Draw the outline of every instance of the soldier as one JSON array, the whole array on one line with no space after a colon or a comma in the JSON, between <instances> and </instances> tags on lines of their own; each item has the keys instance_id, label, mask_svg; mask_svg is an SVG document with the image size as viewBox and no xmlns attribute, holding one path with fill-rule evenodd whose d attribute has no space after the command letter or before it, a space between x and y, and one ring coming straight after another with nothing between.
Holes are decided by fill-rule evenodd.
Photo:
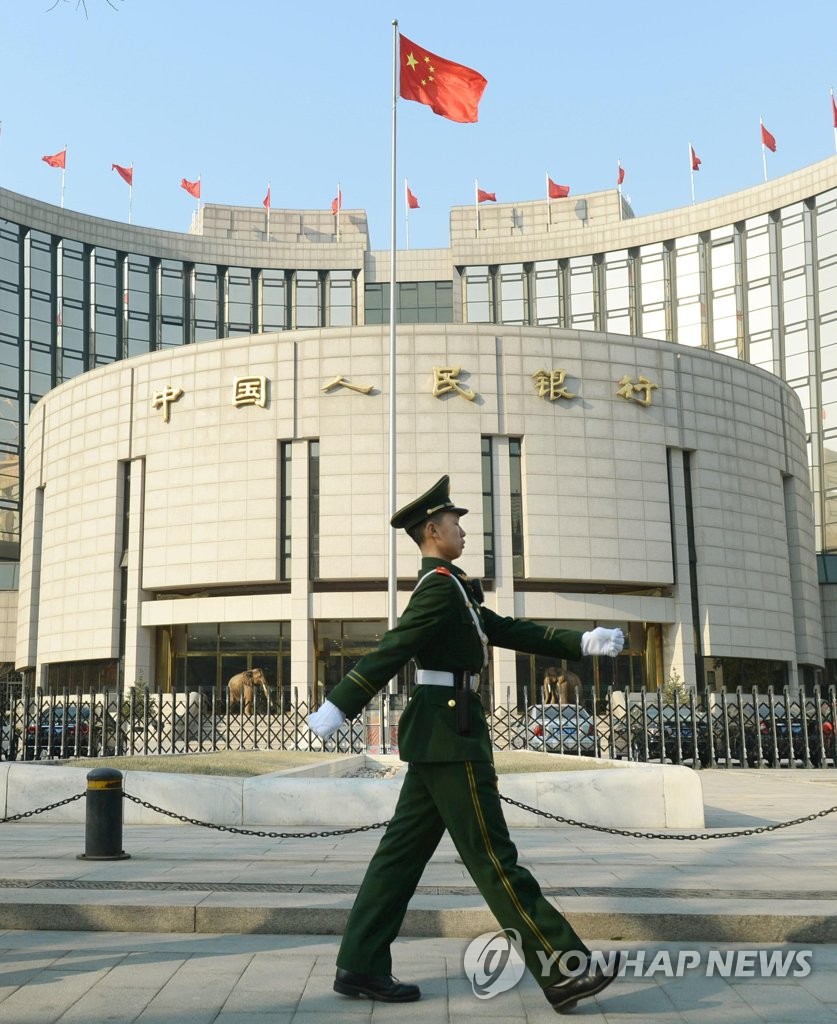
<instances>
[{"instance_id":1,"label":"soldier","mask_svg":"<svg viewBox=\"0 0 837 1024\"><path fill-rule=\"evenodd\" d=\"M544 627L533 622L500 616L483 606L482 587L453 564L462 555L465 533L458 521L468 512L450 500L448 476L443 476L433 487L392 516L391 526L405 529L422 551L420 579L397 626L384 635L377 650L363 657L336 686L321 707L307 718L311 730L326 739L348 718L355 717L411 657L416 661L416 689L399 722L399 756L409 763L395 812L369 866L352 909L338 955L334 991L389 1002L410 1002L421 998L418 985L401 983L391 975L391 947L425 867L447 828L464 864L502 928L518 931L525 960L557 1013L573 1008L579 1000L602 991L617 974L599 964L583 974L563 975L558 962L566 951L589 957L589 950L554 906L544 898L534 877L520 864L502 812L489 732L477 690L480 672L487 665L489 644L559 659L577 659L583 655L618 655L625 642L621 631L601 627L585 633Z\"/></svg>"}]
</instances>

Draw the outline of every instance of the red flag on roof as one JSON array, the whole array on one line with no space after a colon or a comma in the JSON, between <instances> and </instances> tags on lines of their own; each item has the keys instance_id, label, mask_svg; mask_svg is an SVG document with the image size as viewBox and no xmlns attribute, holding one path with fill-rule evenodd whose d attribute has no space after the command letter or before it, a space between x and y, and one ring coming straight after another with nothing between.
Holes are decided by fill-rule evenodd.
<instances>
[{"instance_id":1,"label":"red flag on roof","mask_svg":"<svg viewBox=\"0 0 837 1024\"><path fill-rule=\"evenodd\" d=\"M569 196L570 192L570 186L557 184L550 178L548 178L548 194L549 198L565 198Z\"/></svg>"},{"instance_id":2,"label":"red flag on roof","mask_svg":"<svg viewBox=\"0 0 837 1024\"><path fill-rule=\"evenodd\" d=\"M621 185L624 181L625 175L625 170L621 164L618 164L617 185Z\"/></svg>"},{"instance_id":3,"label":"red flag on roof","mask_svg":"<svg viewBox=\"0 0 837 1024\"><path fill-rule=\"evenodd\" d=\"M478 188L477 191L477 197L478 203L488 202L486 201L496 202L496 194L492 192L488 192Z\"/></svg>"},{"instance_id":4,"label":"red flag on roof","mask_svg":"<svg viewBox=\"0 0 837 1024\"><path fill-rule=\"evenodd\" d=\"M268 186L266 194L263 200L263 206L269 211L271 207L271 190L270 186Z\"/></svg>"},{"instance_id":5,"label":"red flag on roof","mask_svg":"<svg viewBox=\"0 0 837 1024\"><path fill-rule=\"evenodd\" d=\"M342 209L342 190L339 190L336 197L332 200L331 207L332 214L335 215Z\"/></svg>"},{"instance_id":6,"label":"red flag on roof","mask_svg":"<svg viewBox=\"0 0 837 1024\"><path fill-rule=\"evenodd\" d=\"M762 144L768 148L772 152L776 152L777 146L775 137L766 128L762 122L761 124L761 138Z\"/></svg>"},{"instance_id":7,"label":"red flag on roof","mask_svg":"<svg viewBox=\"0 0 837 1024\"><path fill-rule=\"evenodd\" d=\"M122 179L130 186L132 186L133 172L133 167L125 167L112 163L112 170L116 170Z\"/></svg>"},{"instance_id":8,"label":"red flag on roof","mask_svg":"<svg viewBox=\"0 0 837 1024\"><path fill-rule=\"evenodd\" d=\"M195 198L200 200L201 192L201 182L199 177L196 182L190 182L184 178L181 180L180 187L182 188Z\"/></svg>"},{"instance_id":9,"label":"red flag on roof","mask_svg":"<svg viewBox=\"0 0 837 1024\"><path fill-rule=\"evenodd\" d=\"M832 89L831 96L831 100L833 120L833 125L836 130L837 128L837 102L835 102L834 94Z\"/></svg>"},{"instance_id":10,"label":"red flag on roof","mask_svg":"<svg viewBox=\"0 0 837 1024\"><path fill-rule=\"evenodd\" d=\"M41 159L51 167L65 169L66 167L66 147L65 149L53 155L44 155Z\"/></svg>"},{"instance_id":11,"label":"red flag on roof","mask_svg":"<svg viewBox=\"0 0 837 1024\"><path fill-rule=\"evenodd\" d=\"M427 105L437 114L459 123L472 123L478 121L478 105L488 81L477 71L434 54L400 35L400 97Z\"/></svg>"},{"instance_id":12,"label":"red flag on roof","mask_svg":"<svg viewBox=\"0 0 837 1024\"><path fill-rule=\"evenodd\" d=\"M407 203L409 209L419 209L419 202L417 198L407 186Z\"/></svg>"},{"instance_id":13,"label":"red flag on roof","mask_svg":"<svg viewBox=\"0 0 837 1024\"><path fill-rule=\"evenodd\" d=\"M700 158L697 155L693 147L690 144L691 166L692 171L698 171L702 162Z\"/></svg>"}]
</instances>

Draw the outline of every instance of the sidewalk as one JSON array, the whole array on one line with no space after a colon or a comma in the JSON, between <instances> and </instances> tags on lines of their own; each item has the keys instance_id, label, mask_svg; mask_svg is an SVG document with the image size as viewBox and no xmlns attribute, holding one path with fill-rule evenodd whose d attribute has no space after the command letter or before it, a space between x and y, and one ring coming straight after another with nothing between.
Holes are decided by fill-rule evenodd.
<instances>
[{"instance_id":1,"label":"sidewalk","mask_svg":"<svg viewBox=\"0 0 837 1024\"><path fill-rule=\"evenodd\" d=\"M417 1004L390 1006L340 998L331 991L337 938L379 833L356 833L345 837L273 840L182 826L126 826L122 840L129 860L93 862L75 859L84 851L84 826L26 823L2 825L0 849L0 929L0 980L0 1024L95 1024L106 1021L152 1024L248 1024L407 1020L465 1022L493 1018L536 1022L556 1019L532 978L488 1001L475 998L461 964L468 940L496 926L446 839L429 865L395 948L395 975L422 985L423 999ZM704 963L710 948L812 950L811 971L805 978L705 977L703 966L680 977L629 975L567 1015L602 1022L770 1022L837 1022L837 866L834 855L836 814L774 833L706 842L634 839L566 827L512 830L523 860L592 947L646 950L646 965L658 950L696 950ZM715 771L702 773L708 831L751 828L837 806L837 771Z\"/></svg>"}]
</instances>

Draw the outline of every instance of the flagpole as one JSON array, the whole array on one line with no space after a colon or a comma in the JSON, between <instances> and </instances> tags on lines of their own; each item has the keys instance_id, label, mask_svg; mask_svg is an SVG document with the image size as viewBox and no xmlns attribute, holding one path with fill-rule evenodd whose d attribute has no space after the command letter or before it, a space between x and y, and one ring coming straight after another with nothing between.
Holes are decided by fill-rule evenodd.
<instances>
[{"instance_id":1,"label":"flagpole","mask_svg":"<svg viewBox=\"0 0 837 1024\"><path fill-rule=\"evenodd\" d=\"M338 180L337 187L337 201L336 224L336 241L340 243L340 219L342 203L341 185Z\"/></svg>"},{"instance_id":2,"label":"flagpole","mask_svg":"<svg viewBox=\"0 0 837 1024\"><path fill-rule=\"evenodd\" d=\"M65 192L66 159L68 146L65 142L64 153L64 162L62 168L61 197L60 205L62 209L64 208Z\"/></svg>"},{"instance_id":3,"label":"flagpole","mask_svg":"<svg viewBox=\"0 0 837 1024\"><path fill-rule=\"evenodd\" d=\"M548 226L551 227L551 202L549 186L549 176L548 172L545 172L546 196L547 200L548 214Z\"/></svg>"},{"instance_id":4,"label":"flagpole","mask_svg":"<svg viewBox=\"0 0 837 1024\"><path fill-rule=\"evenodd\" d=\"M408 182L406 178L404 180L404 192L405 214L405 248L409 251L409 209L408 186Z\"/></svg>"},{"instance_id":5,"label":"flagpole","mask_svg":"<svg viewBox=\"0 0 837 1024\"><path fill-rule=\"evenodd\" d=\"M835 148L835 152L837 152L837 117L835 105L834 92L832 87L830 91L832 104L832 113Z\"/></svg>"},{"instance_id":6,"label":"flagpole","mask_svg":"<svg viewBox=\"0 0 837 1024\"><path fill-rule=\"evenodd\" d=\"M768 179L766 157L766 148L764 143L763 128L763 120L760 116L760 132L763 167L764 182L767 182Z\"/></svg>"},{"instance_id":7,"label":"flagpole","mask_svg":"<svg viewBox=\"0 0 837 1024\"><path fill-rule=\"evenodd\" d=\"M267 206L267 242L270 243L270 217L271 201L270 196L271 188L271 184L270 180L268 181L267 194L268 201Z\"/></svg>"},{"instance_id":8,"label":"flagpole","mask_svg":"<svg viewBox=\"0 0 837 1024\"><path fill-rule=\"evenodd\" d=\"M691 141L689 141L689 161L691 185L691 201L694 206L695 203L694 173L693 147L692 146Z\"/></svg>"},{"instance_id":9,"label":"flagpole","mask_svg":"<svg viewBox=\"0 0 837 1024\"><path fill-rule=\"evenodd\" d=\"M620 221L623 220L622 191L622 187L620 179L621 177L621 158L618 158L617 164L618 168L618 172L617 177L618 181L617 185L619 198L619 203Z\"/></svg>"},{"instance_id":10,"label":"flagpole","mask_svg":"<svg viewBox=\"0 0 837 1024\"><path fill-rule=\"evenodd\" d=\"M131 172L131 180L129 184L129 199L128 222L130 226L132 219L132 210L133 168L133 161L130 166Z\"/></svg>"},{"instance_id":11,"label":"flagpole","mask_svg":"<svg viewBox=\"0 0 837 1024\"><path fill-rule=\"evenodd\" d=\"M478 195L479 191L478 184L478 179L475 178L475 215L476 235L479 234L480 227L479 204L479 200Z\"/></svg>"},{"instance_id":12,"label":"flagpole","mask_svg":"<svg viewBox=\"0 0 837 1024\"><path fill-rule=\"evenodd\" d=\"M393 514L397 505L396 367L396 314L397 306L396 253L397 226L396 128L398 60L398 22L395 18L392 22L393 32L393 66L391 132L391 190L390 285L389 354L389 493L388 514ZM397 566L396 533L395 528L390 528L388 554L388 625L391 630L397 623ZM397 681L392 679L388 688L390 693L396 693ZM386 742L382 733L382 745Z\"/></svg>"}]
</instances>

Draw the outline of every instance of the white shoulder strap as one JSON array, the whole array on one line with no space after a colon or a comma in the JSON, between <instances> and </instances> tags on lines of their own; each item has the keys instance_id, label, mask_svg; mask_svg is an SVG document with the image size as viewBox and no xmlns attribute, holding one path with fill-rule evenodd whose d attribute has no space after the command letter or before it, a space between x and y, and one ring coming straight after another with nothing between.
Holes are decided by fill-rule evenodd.
<instances>
[{"instance_id":1,"label":"white shoulder strap","mask_svg":"<svg viewBox=\"0 0 837 1024\"><path fill-rule=\"evenodd\" d=\"M488 639L483 629L478 615L463 585L454 572L449 572L441 575L447 575L455 582L461 593L473 621L482 645L483 653L483 669L488 665ZM437 574L436 570L433 569L419 578L414 591L429 577Z\"/></svg>"}]
</instances>

